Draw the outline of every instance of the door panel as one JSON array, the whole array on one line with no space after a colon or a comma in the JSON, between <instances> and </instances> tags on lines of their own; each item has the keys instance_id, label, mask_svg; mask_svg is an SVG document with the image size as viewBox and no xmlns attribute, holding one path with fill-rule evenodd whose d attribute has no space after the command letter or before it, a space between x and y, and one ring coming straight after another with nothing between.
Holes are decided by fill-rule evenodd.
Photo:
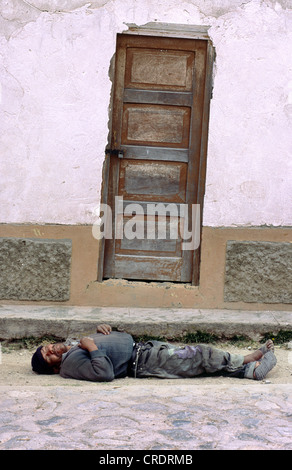
<instances>
[{"instance_id":1,"label":"door panel","mask_svg":"<svg viewBox=\"0 0 292 470\"><path fill-rule=\"evenodd\" d=\"M198 256L194 258L194 253L183 249L182 237L185 232L178 229L184 225L187 211L180 211L181 205L190 208L192 204L198 204L202 134L206 72L207 41L200 40L120 34L117 39L117 43L112 121L106 201L112 208L113 238L105 240L103 277L182 282L192 282L198 270ZM123 203L116 208L115 201L118 195ZM188 228L193 222L189 218Z\"/></svg>"},{"instance_id":2,"label":"door panel","mask_svg":"<svg viewBox=\"0 0 292 470\"><path fill-rule=\"evenodd\" d=\"M158 238L159 230L160 230L159 223L155 217L149 218L146 221L144 216L135 216L135 223L137 227L137 234L141 236L143 235L143 239L138 238L134 238L131 240L125 237L116 241L116 254L129 255L134 249L137 256L150 256L177 257L181 256L181 238L175 239L170 237L171 231L176 229L177 220L167 216L166 225L162 227L162 231L165 227L166 237L164 238ZM131 217L123 217L120 222L124 224L124 231L127 224L131 223Z\"/></svg>"},{"instance_id":3,"label":"door panel","mask_svg":"<svg viewBox=\"0 0 292 470\"><path fill-rule=\"evenodd\" d=\"M117 255L115 265L115 277L118 278L135 279L142 280L149 279L157 281L162 281L169 280L170 274L171 272L171 280L180 281L182 267L182 263L181 259L177 257L173 258L151 258L145 259L145 257L133 256L122 256Z\"/></svg>"},{"instance_id":4,"label":"door panel","mask_svg":"<svg viewBox=\"0 0 292 470\"><path fill-rule=\"evenodd\" d=\"M190 108L185 108L176 106L143 105L126 104L124 107L123 116L122 141L124 145L134 145L138 143L141 145L152 145L157 146L162 145L166 145L170 147L183 148L188 147L189 138L190 116Z\"/></svg>"},{"instance_id":5,"label":"door panel","mask_svg":"<svg viewBox=\"0 0 292 470\"><path fill-rule=\"evenodd\" d=\"M129 201L141 201L176 202L185 203L185 198L186 186L187 164L176 162L168 162L127 160L123 159L120 163L119 194Z\"/></svg>"},{"instance_id":6,"label":"door panel","mask_svg":"<svg viewBox=\"0 0 292 470\"><path fill-rule=\"evenodd\" d=\"M127 53L126 65L125 84L125 88L156 89L160 90L165 88L172 90L190 91L192 88L192 71L194 59L194 52L167 50L136 48L128 48Z\"/></svg>"}]
</instances>

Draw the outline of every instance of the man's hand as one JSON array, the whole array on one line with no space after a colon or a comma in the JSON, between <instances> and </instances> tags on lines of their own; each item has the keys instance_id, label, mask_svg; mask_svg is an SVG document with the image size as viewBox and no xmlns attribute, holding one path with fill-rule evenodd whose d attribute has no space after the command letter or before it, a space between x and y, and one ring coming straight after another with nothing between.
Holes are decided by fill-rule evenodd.
<instances>
[{"instance_id":1,"label":"man's hand","mask_svg":"<svg viewBox=\"0 0 292 470\"><path fill-rule=\"evenodd\" d=\"M99 333L103 333L101 334L107 335L111 333L112 329L110 325L106 324L102 324L97 326L97 330L95 330Z\"/></svg>"},{"instance_id":2,"label":"man's hand","mask_svg":"<svg viewBox=\"0 0 292 470\"><path fill-rule=\"evenodd\" d=\"M98 348L95 344L92 338L88 337L82 337L78 345L79 347L88 351L91 352L95 350L98 350Z\"/></svg>"}]
</instances>

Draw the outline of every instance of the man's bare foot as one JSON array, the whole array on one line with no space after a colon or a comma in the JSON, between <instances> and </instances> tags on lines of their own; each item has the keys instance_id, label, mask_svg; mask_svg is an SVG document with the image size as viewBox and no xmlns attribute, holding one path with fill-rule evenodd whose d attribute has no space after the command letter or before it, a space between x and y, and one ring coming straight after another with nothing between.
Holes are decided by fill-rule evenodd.
<instances>
[{"instance_id":1,"label":"man's bare foot","mask_svg":"<svg viewBox=\"0 0 292 470\"><path fill-rule=\"evenodd\" d=\"M260 348L259 349L264 353L262 354L266 354L269 350L270 351L274 352L274 344L272 340L270 339L268 340L267 340L265 344Z\"/></svg>"},{"instance_id":2,"label":"man's bare foot","mask_svg":"<svg viewBox=\"0 0 292 470\"><path fill-rule=\"evenodd\" d=\"M264 353L265 354L269 351L274 351L274 345L272 340L268 340L262 347L250 354L245 356L243 364L248 364L246 363L258 361L263 357Z\"/></svg>"}]
</instances>

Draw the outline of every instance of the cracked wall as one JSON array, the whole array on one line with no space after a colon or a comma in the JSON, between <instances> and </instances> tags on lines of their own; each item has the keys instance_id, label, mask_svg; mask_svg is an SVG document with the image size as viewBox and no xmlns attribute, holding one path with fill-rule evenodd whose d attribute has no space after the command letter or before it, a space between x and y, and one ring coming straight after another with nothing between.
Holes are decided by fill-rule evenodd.
<instances>
[{"instance_id":1,"label":"cracked wall","mask_svg":"<svg viewBox=\"0 0 292 470\"><path fill-rule=\"evenodd\" d=\"M213 98L211 104L206 191L203 224L210 227L227 226L291 225L291 189L288 175L291 170L291 151L292 79L291 74L292 24L291 1L186 0L181 2L161 0L103 0L88 2L80 0L1 0L0 31L1 116L0 223L21 223L92 224L96 218L95 211L99 204L104 150L107 143L111 82L109 76L110 63L115 51L116 34L127 29L126 22L141 25L151 21L210 26L209 33L216 51Z\"/></svg>"}]
</instances>

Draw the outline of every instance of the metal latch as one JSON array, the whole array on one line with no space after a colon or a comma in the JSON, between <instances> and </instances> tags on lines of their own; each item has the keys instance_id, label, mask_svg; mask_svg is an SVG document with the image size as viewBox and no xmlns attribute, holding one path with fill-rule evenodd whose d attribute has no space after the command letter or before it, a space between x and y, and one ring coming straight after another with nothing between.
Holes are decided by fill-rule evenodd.
<instances>
[{"instance_id":1,"label":"metal latch","mask_svg":"<svg viewBox=\"0 0 292 470\"><path fill-rule=\"evenodd\" d=\"M107 155L108 154L118 156L118 158L124 158L124 150L120 149L108 149L108 147L105 151Z\"/></svg>"}]
</instances>

